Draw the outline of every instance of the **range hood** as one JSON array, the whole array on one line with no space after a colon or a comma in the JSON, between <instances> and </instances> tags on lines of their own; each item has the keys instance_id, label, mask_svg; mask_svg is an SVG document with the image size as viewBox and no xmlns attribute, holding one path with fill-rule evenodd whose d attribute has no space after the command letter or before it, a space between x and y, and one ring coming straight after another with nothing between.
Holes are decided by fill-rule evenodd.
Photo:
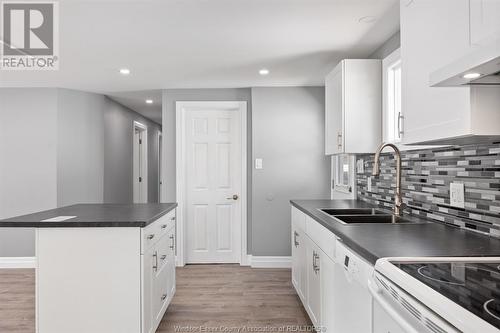
<instances>
[{"instance_id":1,"label":"range hood","mask_svg":"<svg viewBox=\"0 0 500 333\"><path fill-rule=\"evenodd\" d=\"M475 46L472 52L450 64L430 74L430 86L437 87L464 86L500 86L500 38L487 45L483 46ZM477 77L473 74L480 75Z\"/></svg>"}]
</instances>

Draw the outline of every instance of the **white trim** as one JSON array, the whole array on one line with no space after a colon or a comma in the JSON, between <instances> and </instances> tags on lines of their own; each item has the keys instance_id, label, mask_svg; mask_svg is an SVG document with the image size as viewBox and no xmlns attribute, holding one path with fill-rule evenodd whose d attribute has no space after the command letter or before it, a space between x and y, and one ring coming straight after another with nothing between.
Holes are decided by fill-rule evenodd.
<instances>
[{"instance_id":1,"label":"white trim","mask_svg":"<svg viewBox=\"0 0 500 333\"><path fill-rule=\"evenodd\" d=\"M158 170L157 172L158 176L158 184L157 182L158 190L158 202L161 203L162 201L162 192L163 182L162 177L163 179L162 160L163 136L162 131L158 131L157 134L157 142L158 148L157 146ZM161 146L160 144L161 141Z\"/></svg>"},{"instance_id":2,"label":"white trim","mask_svg":"<svg viewBox=\"0 0 500 333\"><path fill-rule=\"evenodd\" d=\"M134 143L135 135L135 130L140 129L143 133L142 143L144 148L142 151L142 156L140 157L143 161L144 172L143 173L143 179L142 183L144 184L145 189L144 193L144 198L141 202L148 203L148 190L149 192L148 183L148 157L149 153L148 136L148 127L140 122L134 121L133 120L132 143L133 150L135 150L135 141ZM136 182L137 176L138 178L137 171L135 167L135 162L133 159L133 193L134 203L136 203L135 192Z\"/></svg>"},{"instance_id":3,"label":"white trim","mask_svg":"<svg viewBox=\"0 0 500 333\"><path fill-rule=\"evenodd\" d=\"M185 154L184 138L185 120L185 108L200 107L205 107L208 103L212 108L237 109L241 114L241 147L242 165L241 204L241 242L240 265L249 265L247 250L247 180L248 176L247 163L247 101L177 101L176 104L176 200L178 205L176 218L177 218L176 238L178 243L176 262L177 266L181 267L185 265L185 255L184 213L185 209L184 205L185 187L185 165L186 161Z\"/></svg>"},{"instance_id":4,"label":"white trim","mask_svg":"<svg viewBox=\"0 0 500 333\"><path fill-rule=\"evenodd\" d=\"M0 257L0 269L13 268L35 268L36 266L36 257Z\"/></svg>"},{"instance_id":5,"label":"white trim","mask_svg":"<svg viewBox=\"0 0 500 333\"><path fill-rule=\"evenodd\" d=\"M292 262L291 256L251 256L251 267L254 268L291 268Z\"/></svg>"}]
</instances>

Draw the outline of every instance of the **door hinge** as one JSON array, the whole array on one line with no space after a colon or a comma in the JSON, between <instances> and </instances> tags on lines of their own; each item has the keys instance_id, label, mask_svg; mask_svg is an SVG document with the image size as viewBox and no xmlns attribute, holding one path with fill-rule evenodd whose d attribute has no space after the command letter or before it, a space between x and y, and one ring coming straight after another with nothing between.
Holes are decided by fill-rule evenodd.
<instances>
[{"instance_id":1,"label":"door hinge","mask_svg":"<svg viewBox=\"0 0 500 333\"><path fill-rule=\"evenodd\" d=\"M139 182L142 182L142 177L139 177Z\"/></svg>"}]
</instances>

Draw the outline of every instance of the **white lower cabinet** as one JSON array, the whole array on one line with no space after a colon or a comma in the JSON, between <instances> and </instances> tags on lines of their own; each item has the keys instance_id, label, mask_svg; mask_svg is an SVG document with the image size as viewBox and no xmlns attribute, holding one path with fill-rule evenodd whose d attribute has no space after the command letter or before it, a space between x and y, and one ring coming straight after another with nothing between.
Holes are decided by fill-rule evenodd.
<instances>
[{"instance_id":1,"label":"white lower cabinet","mask_svg":"<svg viewBox=\"0 0 500 333\"><path fill-rule=\"evenodd\" d=\"M143 312L142 329L142 333L150 333L155 332L175 292L175 212L154 223L159 225L148 226L144 231L145 237L148 241L144 253L141 257L143 274L141 300Z\"/></svg>"},{"instance_id":2,"label":"white lower cabinet","mask_svg":"<svg viewBox=\"0 0 500 333\"><path fill-rule=\"evenodd\" d=\"M319 327L321 324L321 272L320 265L321 251L317 245L307 236L306 244L307 252L307 296L308 294L306 309L314 326Z\"/></svg>"},{"instance_id":3,"label":"white lower cabinet","mask_svg":"<svg viewBox=\"0 0 500 333\"><path fill-rule=\"evenodd\" d=\"M306 217L306 215L294 207L292 207L292 282L314 326L323 328L323 332L333 332L333 301L334 295L333 282L335 265L333 259L329 255L334 255L335 239L330 232L320 225ZM321 246L326 247L322 250Z\"/></svg>"}]
</instances>

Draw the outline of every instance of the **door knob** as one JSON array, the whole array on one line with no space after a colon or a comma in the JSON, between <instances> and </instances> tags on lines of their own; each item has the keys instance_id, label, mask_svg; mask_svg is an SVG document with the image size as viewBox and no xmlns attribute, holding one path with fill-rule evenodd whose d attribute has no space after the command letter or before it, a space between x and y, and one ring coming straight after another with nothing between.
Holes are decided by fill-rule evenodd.
<instances>
[{"instance_id":1,"label":"door knob","mask_svg":"<svg viewBox=\"0 0 500 333\"><path fill-rule=\"evenodd\" d=\"M239 196L235 194L231 197L226 198L229 200L238 200Z\"/></svg>"}]
</instances>

